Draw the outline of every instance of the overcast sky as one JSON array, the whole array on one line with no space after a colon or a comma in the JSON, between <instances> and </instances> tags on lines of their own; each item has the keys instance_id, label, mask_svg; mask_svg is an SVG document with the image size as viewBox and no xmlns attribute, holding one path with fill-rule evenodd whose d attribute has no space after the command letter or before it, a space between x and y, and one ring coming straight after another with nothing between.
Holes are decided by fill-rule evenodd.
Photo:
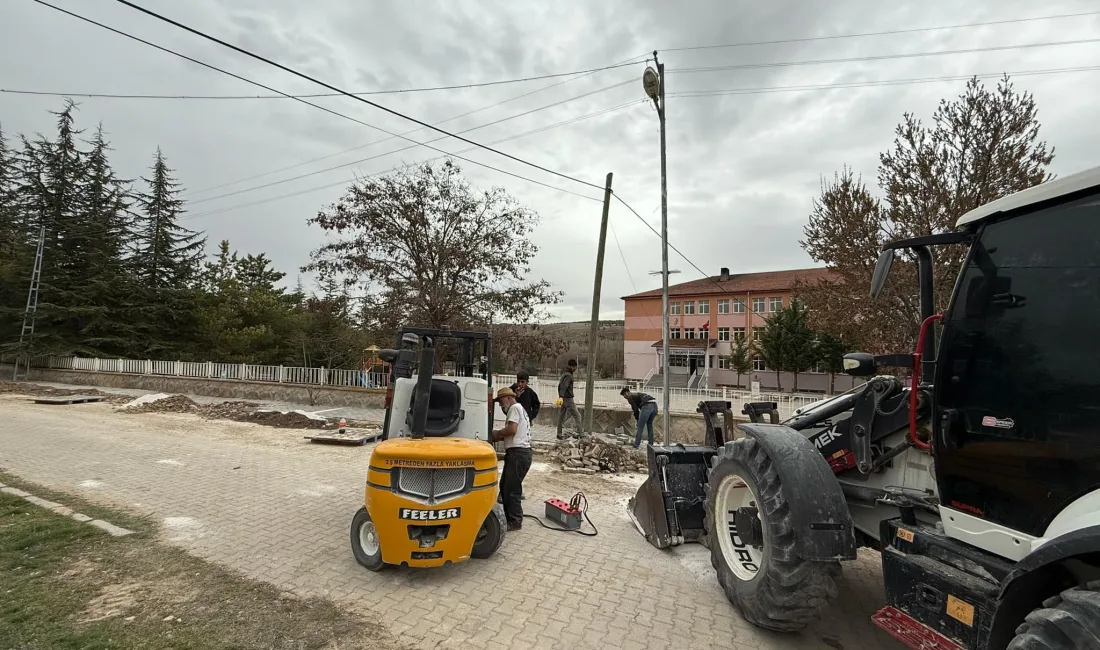
<instances>
[{"instance_id":1,"label":"overcast sky","mask_svg":"<svg viewBox=\"0 0 1100 650\"><path fill-rule=\"evenodd\" d=\"M1100 43L1088 43L933 56L675 73L675 69L852 58L1100 38L1100 15L915 33L680 51L672 48L862 33L1096 11L1092 2L911 2L900 8L874 0L670 3L656 0L558 3L522 1L356 2L349 0L142 0L142 5L353 92L497 81L589 69L635 59L636 65L587 75L457 90L373 96L374 101L432 123L537 90L546 89L444 124L452 133L590 93L592 94L464 135L484 144L553 126L494 146L503 151L598 185L613 171L615 190L657 229L660 217L658 119L642 100L643 55L657 48L668 70L669 241L706 272L748 272L812 266L798 242L821 178L847 164L874 182L878 153L890 146L895 125L906 110L929 120L939 99L961 93L964 81L686 97L677 92L815 86L1100 65ZM198 201L404 148L409 143L389 136L289 99L159 100L78 98L78 124L89 129L102 121L114 148L112 164L125 177L142 175L159 145L191 198L187 226L207 232L212 247L223 238L241 252L266 252L291 279L325 235L305 220L340 196L351 178L440 155L421 145L340 169L212 200ZM267 92L25 0L3 0L0 4L0 88L46 92L193 95L255 95ZM601 204L462 162L475 185L500 185L541 215L533 272L567 294L554 310L557 321L588 318ZM1052 170L1062 176L1100 164L1100 70L1016 77L1016 86L1036 94L1044 138L1057 150ZM52 0L52 3L286 92L311 93L326 90L178 30L110 0ZM622 317L621 296L659 286L660 240L620 204L612 203L611 224L623 254L609 235L601 310L605 318ZM63 98L0 93L0 124L8 135L49 131ZM349 98L312 100L390 132L403 133L417 126ZM462 156L597 199L601 192L480 150ZM672 252L673 281L692 280L701 275ZM208 189L324 156L324 160L219 189ZM456 153L469 145L447 138L431 145ZM407 136L423 142L439 135L421 129Z\"/></svg>"}]
</instances>

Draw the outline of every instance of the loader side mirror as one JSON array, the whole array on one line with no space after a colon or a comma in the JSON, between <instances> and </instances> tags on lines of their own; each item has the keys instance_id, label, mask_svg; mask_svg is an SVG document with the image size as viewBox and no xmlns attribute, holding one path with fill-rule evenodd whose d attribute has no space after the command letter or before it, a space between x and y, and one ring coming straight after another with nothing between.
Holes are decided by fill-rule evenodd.
<instances>
[{"instance_id":1,"label":"loader side mirror","mask_svg":"<svg viewBox=\"0 0 1100 650\"><path fill-rule=\"evenodd\" d=\"M842 365L845 374L856 377L864 377L871 376L875 374L876 367L873 354L856 352L844 355Z\"/></svg>"},{"instance_id":2,"label":"loader side mirror","mask_svg":"<svg viewBox=\"0 0 1100 650\"><path fill-rule=\"evenodd\" d=\"M871 284L870 296L873 300L877 300L881 294L885 286L886 281L895 258L895 249L884 249L878 258L872 275Z\"/></svg>"}]
</instances>

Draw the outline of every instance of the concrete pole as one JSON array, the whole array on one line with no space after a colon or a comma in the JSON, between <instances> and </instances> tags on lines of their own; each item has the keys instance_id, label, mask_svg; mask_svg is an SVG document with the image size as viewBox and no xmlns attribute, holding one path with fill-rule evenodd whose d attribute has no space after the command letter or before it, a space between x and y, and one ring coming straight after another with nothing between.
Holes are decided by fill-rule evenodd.
<instances>
[{"instance_id":1,"label":"concrete pole","mask_svg":"<svg viewBox=\"0 0 1100 650\"><path fill-rule=\"evenodd\" d=\"M669 362L670 352L668 238L667 188L666 141L666 120L664 64L657 61L657 52L654 50L654 59L657 64L659 80L659 100L658 113L660 125L661 204L662 273L662 297L663 329L662 333L663 349L662 371L663 381L662 389L664 445L671 445L670 390Z\"/></svg>"},{"instance_id":2,"label":"concrete pole","mask_svg":"<svg viewBox=\"0 0 1100 650\"><path fill-rule=\"evenodd\" d=\"M605 190L595 272L594 287L588 353L587 376L585 395L585 428L589 434L594 433L594 401L595 361L598 351L598 328L605 246L608 226L610 199L612 195L612 173L608 173L606 179Z\"/></svg>"}]
</instances>

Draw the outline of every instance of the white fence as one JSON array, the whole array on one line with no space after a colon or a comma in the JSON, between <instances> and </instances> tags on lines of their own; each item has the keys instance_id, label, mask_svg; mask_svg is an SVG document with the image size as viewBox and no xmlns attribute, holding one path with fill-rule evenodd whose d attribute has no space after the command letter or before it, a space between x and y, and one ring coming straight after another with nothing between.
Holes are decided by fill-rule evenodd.
<instances>
[{"instance_id":1,"label":"white fence","mask_svg":"<svg viewBox=\"0 0 1100 650\"><path fill-rule=\"evenodd\" d=\"M301 385L372 388L384 388L387 383L387 371L368 372L355 370L222 363L69 357L48 357L33 360L32 367L77 371L119 373L281 383ZM797 409L828 397L821 394L755 393L725 389L702 389L672 388L670 392L670 411L677 413L694 413L700 401L711 400L731 401L734 414L740 414L745 402L776 402L781 418L789 417ZM653 396L659 404L663 404L661 388L644 389L644 382L631 381L600 380L595 382L593 403L597 406L627 409L628 405L620 394L622 388L628 385L634 390L641 390ZM542 403L551 404L557 399L557 378L530 377L530 385L539 395ZM516 375L496 374L493 380L494 387L509 386L516 382ZM574 383L574 394L579 405L584 403L586 382L580 379Z\"/></svg>"}]
</instances>

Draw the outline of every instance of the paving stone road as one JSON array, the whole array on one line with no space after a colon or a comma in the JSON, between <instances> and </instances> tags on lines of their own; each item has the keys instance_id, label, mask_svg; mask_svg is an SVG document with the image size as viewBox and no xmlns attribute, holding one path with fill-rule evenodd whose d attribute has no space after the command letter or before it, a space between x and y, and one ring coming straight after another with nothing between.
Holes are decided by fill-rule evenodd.
<instances>
[{"instance_id":1,"label":"paving stone road","mask_svg":"<svg viewBox=\"0 0 1100 650\"><path fill-rule=\"evenodd\" d=\"M872 552L845 566L838 600L822 621L800 634L773 634L752 627L741 619L719 590L706 549L692 544L667 553L653 549L635 531L624 511L638 479L566 475L536 463L525 485L529 511L535 511L543 499L583 490L592 502L590 513L600 530L599 537L587 538L542 529L531 523L508 537L494 558L433 570L393 569L376 575L358 566L350 554L348 524L360 504L370 447L346 448L305 444L300 433L232 422L213 422L178 414L119 414L106 404L44 406L10 395L0 397L0 467L28 480L147 515L161 523L165 540L197 555L299 595L328 597L343 607L380 617L400 640L419 648L596 648L895 649L901 647L869 622L869 616L884 604L878 559Z\"/></svg>"}]
</instances>

